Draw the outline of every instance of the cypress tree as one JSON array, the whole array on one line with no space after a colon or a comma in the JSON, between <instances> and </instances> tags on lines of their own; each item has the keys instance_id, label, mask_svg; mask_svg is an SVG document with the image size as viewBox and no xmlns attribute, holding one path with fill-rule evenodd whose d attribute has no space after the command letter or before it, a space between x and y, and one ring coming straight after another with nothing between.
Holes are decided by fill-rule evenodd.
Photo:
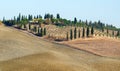
<instances>
[{"instance_id":1,"label":"cypress tree","mask_svg":"<svg viewBox=\"0 0 120 71\"><path fill-rule=\"evenodd\" d=\"M95 34L94 33L94 28L92 26L91 31L91 35Z\"/></svg>"},{"instance_id":2,"label":"cypress tree","mask_svg":"<svg viewBox=\"0 0 120 71\"><path fill-rule=\"evenodd\" d=\"M46 35L46 28L44 28L44 35Z\"/></svg>"},{"instance_id":3,"label":"cypress tree","mask_svg":"<svg viewBox=\"0 0 120 71\"><path fill-rule=\"evenodd\" d=\"M26 24L24 24L24 29L26 29Z\"/></svg>"},{"instance_id":4,"label":"cypress tree","mask_svg":"<svg viewBox=\"0 0 120 71\"><path fill-rule=\"evenodd\" d=\"M74 21L74 26L76 26L77 22L77 18L75 16Z\"/></svg>"},{"instance_id":5,"label":"cypress tree","mask_svg":"<svg viewBox=\"0 0 120 71\"><path fill-rule=\"evenodd\" d=\"M42 38L43 34L43 29L41 27L40 35Z\"/></svg>"},{"instance_id":6,"label":"cypress tree","mask_svg":"<svg viewBox=\"0 0 120 71\"><path fill-rule=\"evenodd\" d=\"M56 18L59 19L60 19L60 15L58 13Z\"/></svg>"},{"instance_id":7,"label":"cypress tree","mask_svg":"<svg viewBox=\"0 0 120 71\"><path fill-rule=\"evenodd\" d=\"M109 33L109 32L108 28L107 31L107 37Z\"/></svg>"},{"instance_id":8,"label":"cypress tree","mask_svg":"<svg viewBox=\"0 0 120 71\"><path fill-rule=\"evenodd\" d=\"M80 28L78 32L78 36L80 39Z\"/></svg>"},{"instance_id":9,"label":"cypress tree","mask_svg":"<svg viewBox=\"0 0 120 71\"><path fill-rule=\"evenodd\" d=\"M70 38L72 41L73 37L73 33L71 28L70 33Z\"/></svg>"},{"instance_id":10,"label":"cypress tree","mask_svg":"<svg viewBox=\"0 0 120 71\"><path fill-rule=\"evenodd\" d=\"M102 26L102 32L104 32L104 28Z\"/></svg>"},{"instance_id":11,"label":"cypress tree","mask_svg":"<svg viewBox=\"0 0 120 71\"><path fill-rule=\"evenodd\" d=\"M5 17L3 17L3 19L2 23L6 24L5 23L5 20L6 22Z\"/></svg>"},{"instance_id":12,"label":"cypress tree","mask_svg":"<svg viewBox=\"0 0 120 71\"><path fill-rule=\"evenodd\" d=\"M68 42L69 38L68 31L66 37L66 38Z\"/></svg>"},{"instance_id":13,"label":"cypress tree","mask_svg":"<svg viewBox=\"0 0 120 71\"><path fill-rule=\"evenodd\" d=\"M19 13L18 20L21 21L21 13Z\"/></svg>"},{"instance_id":14,"label":"cypress tree","mask_svg":"<svg viewBox=\"0 0 120 71\"><path fill-rule=\"evenodd\" d=\"M75 26L74 33L74 39L78 38L77 37L77 30Z\"/></svg>"},{"instance_id":15,"label":"cypress tree","mask_svg":"<svg viewBox=\"0 0 120 71\"><path fill-rule=\"evenodd\" d=\"M86 36L89 37L89 27L87 27Z\"/></svg>"},{"instance_id":16,"label":"cypress tree","mask_svg":"<svg viewBox=\"0 0 120 71\"><path fill-rule=\"evenodd\" d=\"M34 26L34 32L37 32L37 28L38 27Z\"/></svg>"},{"instance_id":17,"label":"cypress tree","mask_svg":"<svg viewBox=\"0 0 120 71\"><path fill-rule=\"evenodd\" d=\"M117 37L120 36L120 31L117 31Z\"/></svg>"},{"instance_id":18,"label":"cypress tree","mask_svg":"<svg viewBox=\"0 0 120 71\"><path fill-rule=\"evenodd\" d=\"M112 31L112 36L114 36L114 31Z\"/></svg>"},{"instance_id":19,"label":"cypress tree","mask_svg":"<svg viewBox=\"0 0 120 71\"><path fill-rule=\"evenodd\" d=\"M31 30L31 24L29 22L29 30Z\"/></svg>"},{"instance_id":20,"label":"cypress tree","mask_svg":"<svg viewBox=\"0 0 120 71\"><path fill-rule=\"evenodd\" d=\"M83 31L82 36L84 39L85 35L85 28L83 26Z\"/></svg>"}]
</instances>

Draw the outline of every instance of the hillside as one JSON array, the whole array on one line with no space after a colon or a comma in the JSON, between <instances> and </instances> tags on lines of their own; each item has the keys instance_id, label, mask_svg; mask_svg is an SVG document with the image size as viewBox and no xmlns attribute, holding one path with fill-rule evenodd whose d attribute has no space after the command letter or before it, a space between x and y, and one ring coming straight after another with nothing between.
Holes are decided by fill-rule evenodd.
<instances>
[{"instance_id":1,"label":"hillside","mask_svg":"<svg viewBox=\"0 0 120 71\"><path fill-rule=\"evenodd\" d=\"M0 26L0 71L119 71L120 69L120 60L118 59L103 57L96 55L93 54L85 51L75 49L67 46L54 43L50 42L32 35L26 32L21 32L23 31L18 30L11 28L13 29L4 26Z\"/></svg>"},{"instance_id":2,"label":"hillside","mask_svg":"<svg viewBox=\"0 0 120 71\"><path fill-rule=\"evenodd\" d=\"M120 59L120 50L119 46L120 48L120 43L119 39L104 37L95 37L93 38L79 39L71 41L65 42L67 41L61 42L59 43L65 44L69 46L71 46L77 49L79 49L91 52L98 55L107 57L118 58Z\"/></svg>"}]
</instances>

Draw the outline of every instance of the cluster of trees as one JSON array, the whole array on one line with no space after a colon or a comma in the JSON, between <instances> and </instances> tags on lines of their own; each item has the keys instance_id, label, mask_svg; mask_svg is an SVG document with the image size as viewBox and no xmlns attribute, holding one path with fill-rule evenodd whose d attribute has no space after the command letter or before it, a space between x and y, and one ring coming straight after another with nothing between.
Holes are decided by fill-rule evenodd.
<instances>
[{"instance_id":1,"label":"cluster of trees","mask_svg":"<svg viewBox=\"0 0 120 71\"><path fill-rule=\"evenodd\" d=\"M43 17L40 15L35 16L31 15L25 16L26 15L21 15L21 12L18 16L14 16L14 18L7 20L6 21L5 17L3 17L3 21L2 22L7 26L11 26L16 25L21 26L29 23L29 21L32 21L34 19L39 19Z\"/></svg>"},{"instance_id":2,"label":"cluster of trees","mask_svg":"<svg viewBox=\"0 0 120 71\"><path fill-rule=\"evenodd\" d=\"M68 20L63 18L62 19L58 13L55 18L53 15L54 14L48 14L50 13L46 14L45 13L44 18L40 15L35 16L31 15L26 16L24 15L19 14L17 17L15 15L13 19L7 20L4 18L3 17L3 21L2 21L5 25L10 26L16 25L21 28L23 25L25 29L26 25L27 23L28 25L29 21L35 20L33 19L38 19L38 24L42 24L40 23L47 24L45 23L50 24L54 24L58 26L72 26L79 27L83 27L88 28L86 27L91 27L101 30L103 33L104 31L104 29L118 31L119 32L120 30L120 29L116 28L115 26L106 24L101 22L102 21L96 21L94 22L86 20L87 21L78 20L75 16L74 20ZM118 32L118 34L116 35L120 36ZM88 33L89 35L89 32Z\"/></svg>"},{"instance_id":3,"label":"cluster of trees","mask_svg":"<svg viewBox=\"0 0 120 71\"><path fill-rule=\"evenodd\" d=\"M29 15L27 16L19 14L19 16L15 17L14 15L14 18L10 20L5 20L7 19L3 18L3 23L7 25L11 25L9 26L17 24L27 23L31 20L36 19L40 19L41 18L45 23L45 19L49 19L53 22L52 23L56 24L60 23L59 24L63 23L61 24L72 26L76 26L89 27L87 26L92 27L99 29L104 29L102 28L114 30L118 30L118 28L114 27L116 26L106 24L106 25L99 20L100 21L91 22L93 21L89 21L85 20L87 21L77 20L76 16L73 21L71 20L69 20L61 18L59 14L56 15L56 19L53 15L54 14L48 14L50 13L46 14L45 13L44 20L41 15L33 16L34 15Z\"/></svg>"}]
</instances>

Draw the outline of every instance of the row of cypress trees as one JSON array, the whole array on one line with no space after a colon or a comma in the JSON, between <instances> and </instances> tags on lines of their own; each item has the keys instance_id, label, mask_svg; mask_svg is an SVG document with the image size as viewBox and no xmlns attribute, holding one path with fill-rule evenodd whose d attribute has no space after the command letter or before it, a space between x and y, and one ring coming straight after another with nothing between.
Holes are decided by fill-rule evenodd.
<instances>
[{"instance_id":1,"label":"row of cypress trees","mask_svg":"<svg viewBox=\"0 0 120 71\"><path fill-rule=\"evenodd\" d=\"M75 26L74 33L72 29L70 29L70 37L68 31L67 33L67 38L65 39L69 40L70 38L70 40L77 39L77 35L78 37L79 38L83 38L87 37L88 38L91 34L93 37L94 33L94 28L92 26L90 31L90 27L87 27L86 30L83 26L82 32L82 36L81 37L81 32L79 28L78 32L76 27ZM117 34L115 35L113 30L112 35L114 36L119 37L120 35L120 31L117 31ZM107 37L109 32L107 29ZM77 33L78 33L79 34L77 34Z\"/></svg>"},{"instance_id":2,"label":"row of cypress trees","mask_svg":"<svg viewBox=\"0 0 120 71\"><path fill-rule=\"evenodd\" d=\"M46 35L47 33L46 32L46 28L45 28L34 26L34 28L31 28L31 25L29 23L29 30L34 32L36 35L41 37Z\"/></svg>"},{"instance_id":3,"label":"row of cypress trees","mask_svg":"<svg viewBox=\"0 0 120 71\"><path fill-rule=\"evenodd\" d=\"M46 34L46 28L39 28L38 26L38 31L37 35L42 37L43 36L47 35Z\"/></svg>"},{"instance_id":4,"label":"row of cypress trees","mask_svg":"<svg viewBox=\"0 0 120 71\"><path fill-rule=\"evenodd\" d=\"M118 29L118 31L114 31L113 29L112 34L112 36L115 37L120 37L120 31ZM107 35L109 35L109 31L107 31ZM116 32L116 34L114 33Z\"/></svg>"},{"instance_id":5,"label":"row of cypress trees","mask_svg":"<svg viewBox=\"0 0 120 71\"><path fill-rule=\"evenodd\" d=\"M84 26L82 32L82 37L81 36L81 32L79 28L78 32L76 27L75 26L74 33L72 29L70 29L70 36L69 38L69 33L67 32L66 38L67 40L71 39L69 40L77 39L77 35L78 37L79 38L84 38L86 33L86 37L89 37L91 31L91 35L94 35L94 28L92 27L90 32L90 28L88 26L86 32ZM77 33L78 33L79 34L77 34Z\"/></svg>"}]
</instances>

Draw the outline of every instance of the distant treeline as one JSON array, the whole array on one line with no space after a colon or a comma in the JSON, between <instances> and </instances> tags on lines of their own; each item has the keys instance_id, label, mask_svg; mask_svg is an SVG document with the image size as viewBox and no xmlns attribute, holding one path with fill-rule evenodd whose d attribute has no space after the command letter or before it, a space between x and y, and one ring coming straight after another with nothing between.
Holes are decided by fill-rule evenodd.
<instances>
[{"instance_id":1,"label":"distant treeline","mask_svg":"<svg viewBox=\"0 0 120 71\"><path fill-rule=\"evenodd\" d=\"M93 27L100 30L108 29L109 30L119 31L120 29L120 28L116 28L115 26L106 24L100 21L101 20L93 22L91 21L86 20L86 21L79 20L76 18L73 19L75 20L68 20L61 17L60 18L60 14L57 14L56 17L51 14L47 13L49 14L45 14L43 18L41 15L33 16L34 15L29 15L27 16L19 14L18 16L14 16L14 18L8 20L4 18L6 17L4 17L2 22L6 25L8 26L19 25L19 26L27 24L31 21L36 20L38 21L38 24L42 24L40 23L45 24L54 24L58 26L73 26L88 27Z\"/></svg>"}]
</instances>

